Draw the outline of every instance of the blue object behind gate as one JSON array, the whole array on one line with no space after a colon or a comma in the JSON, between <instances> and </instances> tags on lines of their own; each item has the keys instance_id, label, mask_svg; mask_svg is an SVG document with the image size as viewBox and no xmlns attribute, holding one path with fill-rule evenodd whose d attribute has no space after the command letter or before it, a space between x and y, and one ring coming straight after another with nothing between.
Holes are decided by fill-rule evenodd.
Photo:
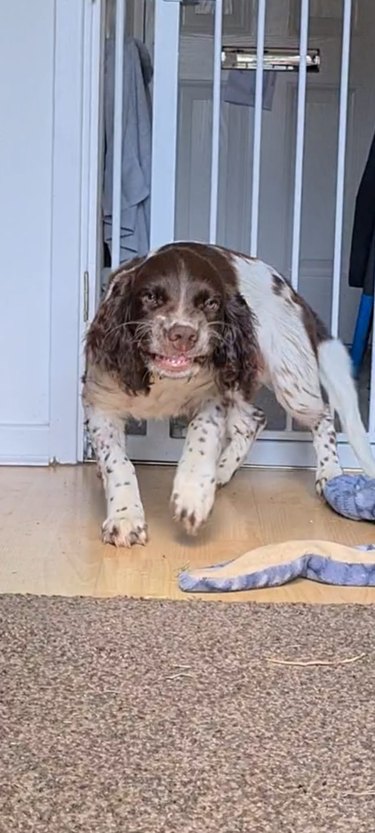
<instances>
[{"instance_id":1,"label":"blue object behind gate","mask_svg":"<svg viewBox=\"0 0 375 833\"><path fill-rule=\"evenodd\" d=\"M371 328L374 303L374 296L363 293L361 297L356 323L351 351L351 355L353 366L354 375L357 377L360 371L366 349Z\"/></svg>"}]
</instances>

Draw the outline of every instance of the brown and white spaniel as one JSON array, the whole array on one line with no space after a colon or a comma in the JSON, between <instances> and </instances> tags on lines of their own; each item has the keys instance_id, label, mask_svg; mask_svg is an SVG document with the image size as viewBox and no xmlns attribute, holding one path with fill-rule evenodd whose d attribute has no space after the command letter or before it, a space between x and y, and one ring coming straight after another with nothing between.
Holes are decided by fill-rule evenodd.
<instances>
[{"instance_id":1,"label":"brown and white spaniel","mask_svg":"<svg viewBox=\"0 0 375 833\"><path fill-rule=\"evenodd\" d=\"M267 422L263 413L252 404L257 389L264 384L272 388L280 404L297 421L311 429L317 457L316 489L320 493L325 480L341 473L332 414L337 413L361 465L368 474L375 477L375 465L360 415L348 355L342 343L330 337L316 315L281 275L263 262L216 246L197 243L173 243L123 266L112 275L108 289L88 332L86 348L87 365L83 394L87 425L105 487L108 514L103 526L103 540L123 547L147 542L147 528L135 472L126 452L125 421L130 418L150 420L183 416L190 418L184 450L175 475L172 496L173 516L193 535L207 519L213 507L216 488L227 483L244 460L251 445ZM330 408L323 401L321 386L327 391Z\"/></svg>"}]
</instances>

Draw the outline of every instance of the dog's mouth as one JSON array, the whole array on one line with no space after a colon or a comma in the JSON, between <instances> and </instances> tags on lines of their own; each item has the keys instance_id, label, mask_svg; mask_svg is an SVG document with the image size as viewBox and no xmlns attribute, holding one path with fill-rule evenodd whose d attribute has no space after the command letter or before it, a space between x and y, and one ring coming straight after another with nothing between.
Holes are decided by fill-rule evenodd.
<instances>
[{"instance_id":1,"label":"dog's mouth","mask_svg":"<svg viewBox=\"0 0 375 833\"><path fill-rule=\"evenodd\" d=\"M151 357L153 367L158 373L178 376L181 375L188 375L198 369L199 366L204 362L204 357L192 356L182 353L169 356L160 354L152 354Z\"/></svg>"}]
</instances>

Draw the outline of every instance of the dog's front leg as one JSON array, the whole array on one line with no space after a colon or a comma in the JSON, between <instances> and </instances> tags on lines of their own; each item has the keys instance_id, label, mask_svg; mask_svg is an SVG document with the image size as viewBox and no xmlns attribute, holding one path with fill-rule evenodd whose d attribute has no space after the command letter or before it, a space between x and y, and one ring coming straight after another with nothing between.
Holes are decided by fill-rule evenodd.
<instances>
[{"instance_id":1,"label":"dog's front leg","mask_svg":"<svg viewBox=\"0 0 375 833\"><path fill-rule=\"evenodd\" d=\"M181 522L188 534L195 534L208 517L213 507L215 495L217 462L221 453L225 437L226 417L226 409L221 400L217 399L208 403L189 424L182 457L178 466L173 486L171 501L175 520Z\"/></svg>"},{"instance_id":2,"label":"dog's front leg","mask_svg":"<svg viewBox=\"0 0 375 833\"><path fill-rule=\"evenodd\" d=\"M134 466L129 459L126 453L125 423L123 419L114 416L94 407L90 406L86 410L87 425L92 445L94 449L103 481L107 503L107 517L102 528L102 535L104 543L111 543L118 547L129 547L134 544L140 544L144 545L147 541L147 529Z\"/></svg>"}]
</instances>

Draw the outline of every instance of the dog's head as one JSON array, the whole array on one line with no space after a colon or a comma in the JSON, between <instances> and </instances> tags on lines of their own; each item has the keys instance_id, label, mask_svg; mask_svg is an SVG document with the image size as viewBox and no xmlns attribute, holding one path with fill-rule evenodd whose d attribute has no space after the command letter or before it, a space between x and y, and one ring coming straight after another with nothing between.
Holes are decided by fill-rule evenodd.
<instances>
[{"instance_id":1,"label":"dog's head","mask_svg":"<svg viewBox=\"0 0 375 833\"><path fill-rule=\"evenodd\" d=\"M108 369L118 373L127 389L136 392L148 389L151 377L156 375L173 379L197 375L203 365L216 371L221 388L232 387L255 375L257 370L257 350L253 316L238 290L236 272L227 254L215 248L196 244L175 244L163 248L150 257L132 262L114 274L105 298L91 327L88 337L89 355Z\"/></svg>"}]
</instances>

